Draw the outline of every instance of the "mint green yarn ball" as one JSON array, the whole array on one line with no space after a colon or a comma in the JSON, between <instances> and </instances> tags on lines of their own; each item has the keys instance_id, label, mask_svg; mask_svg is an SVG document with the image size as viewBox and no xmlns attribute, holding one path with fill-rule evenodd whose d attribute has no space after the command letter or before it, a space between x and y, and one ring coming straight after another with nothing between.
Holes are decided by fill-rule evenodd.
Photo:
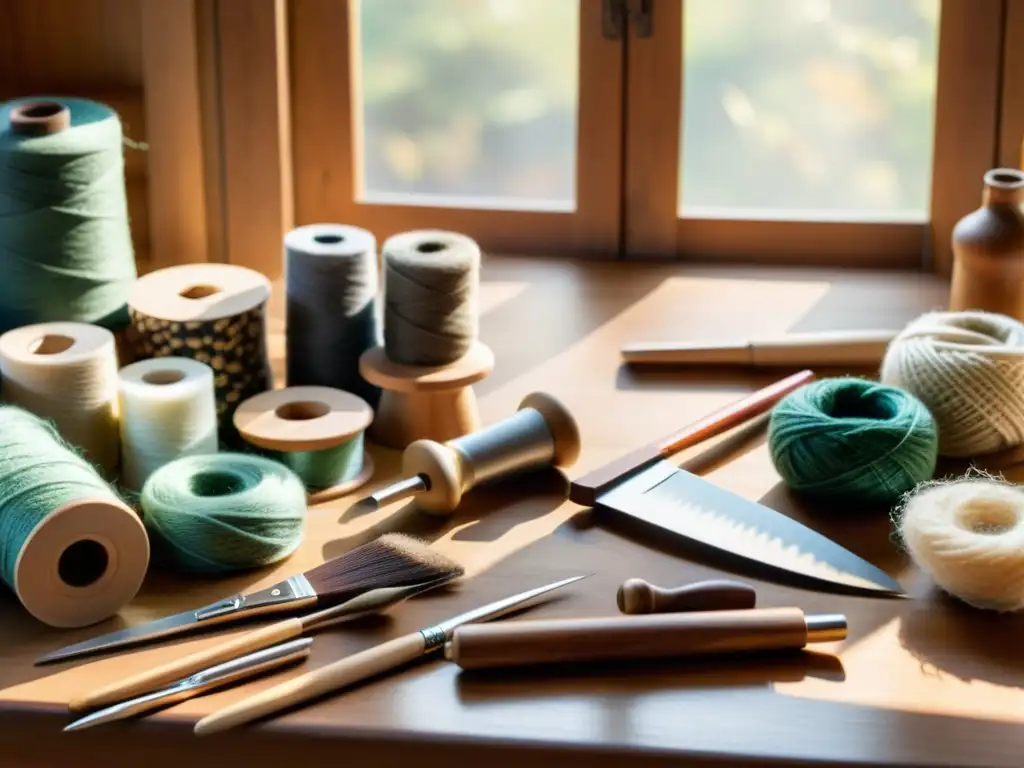
<instances>
[{"instance_id":1,"label":"mint green yarn ball","mask_svg":"<svg viewBox=\"0 0 1024 768\"><path fill-rule=\"evenodd\" d=\"M199 574L221 574L250 569L274 563L292 554L302 541L306 519L306 489L295 473L277 462L255 455L236 453L219 453L184 457L163 466L149 477L141 491L143 521L149 534L154 563L170 570Z\"/></svg>"},{"instance_id":2,"label":"mint green yarn ball","mask_svg":"<svg viewBox=\"0 0 1024 768\"><path fill-rule=\"evenodd\" d=\"M768 442L773 464L784 481L796 492L807 495L870 505L892 504L920 483L932 478L938 457L938 431L932 415L920 400L904 390L858 378L835 378L814 382L792 393L777 404L771 413L768 430Z\"/></svg>"}]
</instances>

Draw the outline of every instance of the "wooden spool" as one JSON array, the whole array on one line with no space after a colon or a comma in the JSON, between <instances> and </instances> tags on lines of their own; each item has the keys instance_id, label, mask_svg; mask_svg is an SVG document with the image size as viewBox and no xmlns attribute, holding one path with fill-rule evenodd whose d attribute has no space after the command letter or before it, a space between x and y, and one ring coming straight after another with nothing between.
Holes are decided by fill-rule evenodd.
<instances>
[{"instance_id":1,"label":"wooden spool","mask_svg":"<svg viewBox=\"0 0 1024 768\"><path fill-rule=\"evenodd\" d=\"M494 368L494 356L489 347L477 340L466 355L450 365L433 367L400 365L388 359L382 346L370 349L361 356L359 366L362 378L381 388L382 392L375 419L368 432L369 439L382 446L402 450L416 440L427 439L441 443L481 429L481 423L477 403L472 385L488 376Z\"/></svg>"},{"instance_id":2,"label":"wooden spool","mask_svg":"<svg viewBox=\"0 0 1024 768\"><path fill-rule=\"evenodd\" d=\"M263 450L292 455L328 450L348 442L366 429L373 419L373 409L358 396L344 391L326 387L309 386L284 388L265 392L244 401L234 413L234 425L246 442ZM374 474L374 464L369 454L364 449L361 469L355 476L327 487L309 489L309 502L315 504L345 495L365 484Z\"/></svg>"}]
</instances>

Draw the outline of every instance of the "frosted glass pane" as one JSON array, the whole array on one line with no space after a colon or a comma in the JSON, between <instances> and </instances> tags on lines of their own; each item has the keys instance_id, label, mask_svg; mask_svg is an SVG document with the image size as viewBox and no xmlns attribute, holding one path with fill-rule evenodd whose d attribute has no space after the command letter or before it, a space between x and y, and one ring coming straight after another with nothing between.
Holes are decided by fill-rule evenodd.
<instances>
[{"instance_id":1,"label":"frosted glass pane","mask_svg":"<svg viewBox=\"0 0 1024 768\"><path fill-rule=\"evenodd\" d=\"M357 149L362 183L356 193L362 201L466 207L572 211L575 205L577 106L578 98L579 0L360 0L358 14L357 127L361 129L361 151Z\"/></svg>"},{"instance_id":2,"label":"frosted glass pane","mask_svg":"<svg viewBox=\"0 0 1024 768\"><path fill-rule=\"evenodd\" d=\"M679 216L778 219L926 221L929 209L936 83L939 0L686 0L684 21L683 110L680 167Z\"/></svg>"}]
</instances>

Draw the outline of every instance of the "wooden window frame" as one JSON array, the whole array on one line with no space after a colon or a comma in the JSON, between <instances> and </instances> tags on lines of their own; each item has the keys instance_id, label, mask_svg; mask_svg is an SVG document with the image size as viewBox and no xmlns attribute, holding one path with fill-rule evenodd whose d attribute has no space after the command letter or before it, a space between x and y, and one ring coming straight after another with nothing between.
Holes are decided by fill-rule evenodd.
<instances>
[{"instance_id":1,"label":"wooden window frame","mask_svg":"<svg viewBox=\"0 0 1024 768\"><path fill-rule=\"evenodd\" d=\"M1004 0L942 0L940 25L930 221L926 224L894 223L678 218L678 168L682 89L682 43L684 0L655 4L654 35L647 38L627 38L627 119L634 128L626 131L625 250L627 257L691 258L785 264L926 269L949 273L952 259L950 240L955 221L980 204L982 175L996 163Z\"/></svg>"},{"instance_id":2,"label":"wooden window frame","mask_svg":"<svg viewBox=\"0 0 1024 768\"><path fill-rule=\"evenodd\" d=\"M426 228L455 230L471 236L492 249L510 253L610 254L618 249L620 229L621 123L622 85L622 40L609 40L602 35L601 1L581 0L579 50L580 69L576 193L576 211L571 213L434 207L361 202L356 199L354 104L359 97L352 76L358 51L351 29L356 4L347 0L291 0L289 11L292 64L293 159L295 171L296 221L303 224L335 220L367 228L381 241L401 231Z\"/></svg>"},{"instance_id":3,"label":"wooden window frame","mask_svg":"<svg viewBox=\"0 0 1024 768\"><path fill-rule=\"evenodd\" d=\"M577 186L582 215L370 204L355 202L353 143L349 0L163 0L142 4L145 63L145 120L147 127L152 265L208 260L248 265L276 278L281 276L281 239L293 225L336 220L366 227L382 240L395 232L415 228L447 228L465 232L493 251L574 256L730 260L760 263L894 268L950 272L950 235L956 220L979 205L982 174L995 165L1021 167L1024 146L1024 0L942 0L931 221L927 224L803 222L677 218L677 162L680 132L682 0L653 2L654 36L639 39L631 28L618 41L600 35L602 0L581 0L579 154Z\"/></svg>"}]
</instances>

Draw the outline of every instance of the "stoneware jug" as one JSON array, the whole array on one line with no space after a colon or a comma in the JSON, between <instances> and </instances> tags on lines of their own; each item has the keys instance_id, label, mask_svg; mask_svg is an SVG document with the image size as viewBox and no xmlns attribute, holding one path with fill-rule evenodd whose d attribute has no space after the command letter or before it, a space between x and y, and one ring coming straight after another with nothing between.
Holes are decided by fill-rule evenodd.
<instances>
[{"instance_id":1,"label":"stoneware jug","mask_svg":"<svg viewBox=\"0 0 1024 768\"><path fill-rule=\"evenodd\" d=\"M1024 196L1024 171L999 168L985 173L981 207L963 217L954 228L952 239L954 259L950 301L950 310L981 310L999 313L1024 321L1024 212L1020 209Z\"/></svg>"}]
</instances>

